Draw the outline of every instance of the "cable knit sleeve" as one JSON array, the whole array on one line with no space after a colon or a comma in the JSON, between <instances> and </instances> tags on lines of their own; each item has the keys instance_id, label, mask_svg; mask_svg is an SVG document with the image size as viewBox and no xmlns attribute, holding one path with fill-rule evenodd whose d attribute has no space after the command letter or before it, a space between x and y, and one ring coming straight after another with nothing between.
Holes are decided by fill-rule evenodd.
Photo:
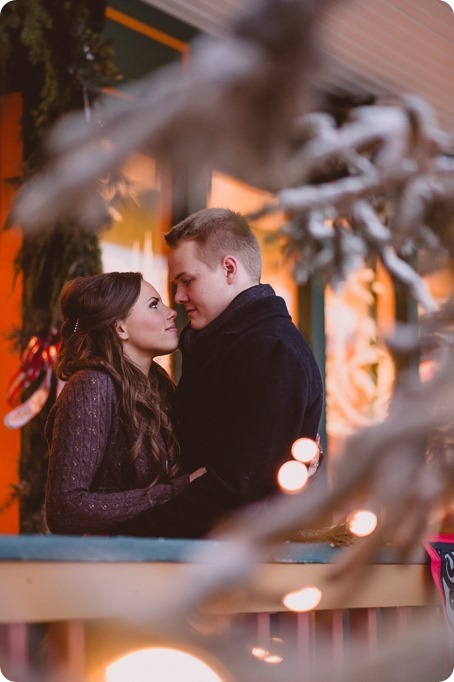
<instances>
[{"instance_id":1,"label":"cable knit sleeve","mask_svg":"<svg viewBox=\"0 0 454 682\"><path fill-rule=\"evenodd\" d=\"M109 376L102 372L87 370L77 373L67 382L52 411L45 429L50 445L50 456L46 498L46 516L49 529L55 533L75 534L115 532L116 527L146 510L170 500L189 484L189 477L184 475L167 484L157 484L135 489L121 489L121 439L118 434L119 424L116 414L116 396L114 384ZM112 492L105 481L101 487L97 482L100 466L110 477Z\"/></svg>"}]
</instances>

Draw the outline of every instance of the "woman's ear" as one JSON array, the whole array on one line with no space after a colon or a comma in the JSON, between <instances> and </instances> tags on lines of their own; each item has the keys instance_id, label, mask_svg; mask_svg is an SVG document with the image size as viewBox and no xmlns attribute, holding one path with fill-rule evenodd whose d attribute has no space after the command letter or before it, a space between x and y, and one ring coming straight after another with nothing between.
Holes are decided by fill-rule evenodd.
<instances>
[{"instance_id":1,"label":"woman's ear","mask_svg":"<svg viewBox=\"0 0 454 682\"><path fill-rule=\"evenodd\" d=\"M128 336L127 329L123 321L117 321L115 324L115 328L117 333L120 338L124 341L128 339Z\"/></svg>"}]
</instances>

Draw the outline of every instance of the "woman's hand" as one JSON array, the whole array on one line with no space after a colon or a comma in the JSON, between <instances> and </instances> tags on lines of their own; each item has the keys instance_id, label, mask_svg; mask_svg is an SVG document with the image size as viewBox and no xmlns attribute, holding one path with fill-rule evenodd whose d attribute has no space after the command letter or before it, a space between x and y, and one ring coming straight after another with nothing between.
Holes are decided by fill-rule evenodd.
<instances>
[{"instance_id":1,"label":"woman's hand","mask_svg":"<svg viewBox=\"0 0 454 682\"><path fill-rule=\"evenodd\" d=\"M193 472L189 475L190 482L194 481L195 480L206 473L207 471L205 467L201 467Z\"/></svg>"}]
</instances>

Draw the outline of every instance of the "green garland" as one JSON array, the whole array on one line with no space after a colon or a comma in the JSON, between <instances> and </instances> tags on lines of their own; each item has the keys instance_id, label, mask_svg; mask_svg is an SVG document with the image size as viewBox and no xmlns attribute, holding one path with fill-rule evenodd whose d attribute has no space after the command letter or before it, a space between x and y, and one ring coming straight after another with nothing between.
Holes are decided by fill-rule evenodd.
<instances>
[{"instance_id":1,"label":"green garland","mask_svg":"<svg viewBox=\"0 0 454 682\"><path fill-rule=\"evenodd\" d=\"M0 23L0 57L3 92L21 90L23 101L22 135L24 152L23 180L42 170L46 162L43 142L50 126L66 112L88 106L104 85L111 85L117 73L112 61L111 46L101 42L98 35L89 27L89 0L16 0L3 8ZM58 324L58 299L63 284L71 277L101 272L101 259L98 234L106 225L90 230L72 220L49 225L43 231L25 236L16 260L16 273L23 275L22 326L14 334L17 347L23 350L31 336L46 338ZM20 500L20 531L28 533L44 531L43 505L48 461L48 450L44 435L44 423L55 399L55 385L43 410L22 429L19 471L20 482L12 491ZM34 384L22 395L23 400L35 389ZM0 507L0 511L10 504L9 500Z\"/></svg>"},{"instance_id":2,"label":"green garland","mask_svg":"<svg viewBox=\"0 0 454 682\"><path fill-rule=\"evenodd\" d=\"M112 60L112 50L109 42L101 43L97 34L88 27L90 0L16 0L3 8L0 24L0 62L3 66L3 82L10 86L19 85L25 99L35 99L32 112L33 123L24 131L24 138L30 137L35 147L40 147L48 127L69 110L81 108L84 102L83 92L84 86L91 97L95 96L103 86L111 84L117 73ZM25 81L26 75L35 75L36 81Z\"/></svg>"}]
</instances>

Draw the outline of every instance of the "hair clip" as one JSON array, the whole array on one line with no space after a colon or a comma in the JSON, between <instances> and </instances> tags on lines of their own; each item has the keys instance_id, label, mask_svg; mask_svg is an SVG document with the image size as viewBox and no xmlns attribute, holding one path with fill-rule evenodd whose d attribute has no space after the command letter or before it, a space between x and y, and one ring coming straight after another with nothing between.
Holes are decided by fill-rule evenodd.
<instances>
[{"instance_id":1,"label":"hair clip","mask_svg":"<svg viewBox=\"0 0 454 682\"><path fill-rule=\"evenodd\" d=\"M77 318L73 331L74 334L77 331L79 323L79 318Z\"/></svg>"}]
</instances>

